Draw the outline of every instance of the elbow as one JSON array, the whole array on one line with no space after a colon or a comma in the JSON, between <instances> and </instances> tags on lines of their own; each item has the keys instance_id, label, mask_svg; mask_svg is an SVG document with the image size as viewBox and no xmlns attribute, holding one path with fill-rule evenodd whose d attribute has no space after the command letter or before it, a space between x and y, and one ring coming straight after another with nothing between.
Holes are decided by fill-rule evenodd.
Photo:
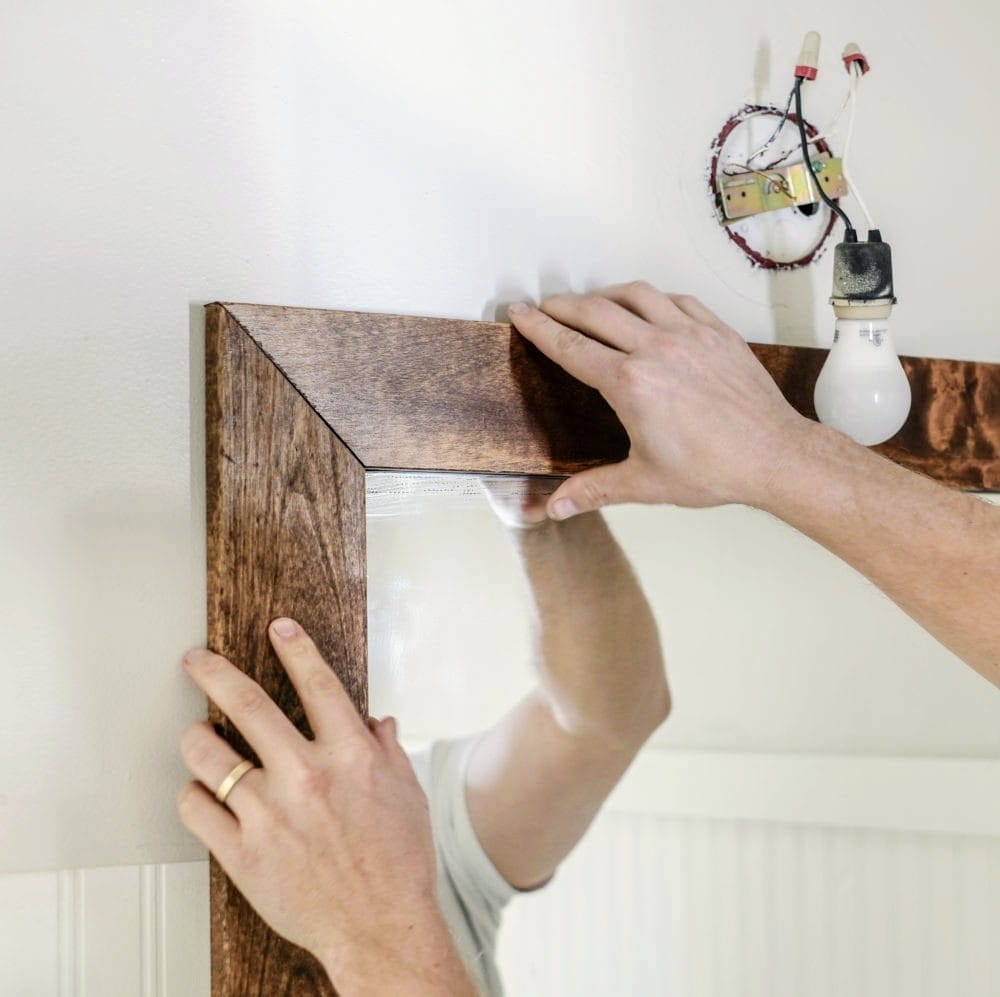
<instances>
[{"instance_id":1,"label":"elbow","mask_svg":"<svg viewBox=\"0 0 1000 997\"><path fill-rule=\"evenodd\" d=\"M647 739L669 719L672 707L672 701L669 688L665 682L648 700L645 721L645 734Z\"/></svg>"},{"instance_id":2,"label":"elbow","mask_svg":"<svg viewBox=\"0 0 1000 997\"><path fill-rule=\"evenodd\" d=\"M644 735L644 741L654 734L669 718L672 708L672 698L666 672L666 665L662 652L657 648L658 653L651 657L645 672L646 680L641 691L636 700L636 714L635 723L638 733Z\"/></svg>"},{"instance_id":3,"label":"elbow","mask_svg":"<svg viewBox=\"0 0 1000 997\"><path fill-rule=\"evenodd\" d=\"M633 755L639 751L643 746L668 719L671 711L672 703L669 689L665 683L643 697L629 716L620 718L616 724L610 725L605 731L605 738L610 746L623 750Z\"/></svg>"},{"instance_id":4,"label":"elbow","mask_svg":"<svg viewBox=\"0 0 1000 997\"><path fill-rule=\"evenodd\" d=\"M669 689L665 681L650 689L644 690L642 695L630 697L631 703L618 703L616 708L605 711L580 711L550 702L549 707L555 723L575 740L597 746L601 750L634 756L670 715L672 703Z\"/></svg>"},{"instance_id":5,"label":"elbow","mask_svg":"<svg viewBox=\"0 0 1000 997\"><path fill-rule=\"evenodd\" d=\"M656 704L655 714L654 731L664 724L669 718L672 708L672 700L669 688L664 684L660 697Z\"/></svg>"}]
</instances>

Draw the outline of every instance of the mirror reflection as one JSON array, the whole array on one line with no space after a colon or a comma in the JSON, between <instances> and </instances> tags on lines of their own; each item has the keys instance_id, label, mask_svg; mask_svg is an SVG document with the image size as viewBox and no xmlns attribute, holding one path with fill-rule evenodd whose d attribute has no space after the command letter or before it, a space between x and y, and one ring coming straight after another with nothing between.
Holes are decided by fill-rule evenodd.
<instances>
[{"instance_id":1,"label":"mirror reflection","mask_svg":"<svg viewBox=\"0 0 1000 997\"><path fill-rule=\"evenodd\" d=\"M895 958L926 929L920 920L899 928L895 948L858 928L898 901L900 875L918 891L933 882L943 898L970 885L948 868L942 846L912 814L910 783L886 773L886 763L920 766L922 759L996 758L1000 753L1000 708L972 674L851 569L780 522L743 506L702 511L624 506L557 525L544 519L544 498L559 482L548 479L373 473L367 476L371 714L394 715L429 797L438 848L441 901L463 953L484 985L513 994L847 993L853 967ZM976 883L1000 882L994 854L983 851ZM782 989L782 972L800 981Z\"/></svg>"}]
</instances>

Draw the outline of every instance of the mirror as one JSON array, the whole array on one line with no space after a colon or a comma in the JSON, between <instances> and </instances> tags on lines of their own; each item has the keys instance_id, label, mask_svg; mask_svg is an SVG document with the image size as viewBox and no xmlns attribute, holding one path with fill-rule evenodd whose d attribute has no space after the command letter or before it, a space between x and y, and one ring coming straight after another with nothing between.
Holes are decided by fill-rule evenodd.
<instances>
[{"instance_id":1,"label":"mirror","mask_svg":"<svg viewBox=\"0 0 1000 997\"><path fill-rule=\"evenodd\" d=\"M1000 893L1000 840L994 814L946 804L950 785L1000 758L1000 698L859 575L806 538L763 513L741 507L704 510L623 506L604 513L656 617L673 703L669 718L651 736L583 839L545 888L516 898L505 910L499 937L500 972L510 994L844 994L880 973L897 985L911 951L923 952L931 972L956 974L940 992L987 993L990 943L955 948L952 912L980 903L985 913ZM407 747L475 734L492 726L536 685L533 612L514 531L502 523L495 506L554 485L545 479L492 479L493 503L479 478L455 475L369 473L367 477L370 693L372 715L396 715Z\"/></svg>"}]
</instances>

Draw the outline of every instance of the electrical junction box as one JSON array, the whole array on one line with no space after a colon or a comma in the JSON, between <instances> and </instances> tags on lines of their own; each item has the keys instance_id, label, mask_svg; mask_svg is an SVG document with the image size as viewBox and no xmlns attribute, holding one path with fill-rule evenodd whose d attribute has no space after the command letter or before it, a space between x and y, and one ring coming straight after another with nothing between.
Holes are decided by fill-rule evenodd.
<instances>
[{"instance_id":1,"label":"electrical junction box","mask_svg":"<svg viewBox=\"0 0 1000 997\"><path fill-rule=\"evenodd\" d=\"M840 159L823 154L812 159L811 166L814 182L810 183L806 171L807 167L801 162L789 166L721 175L717 177L719 207L725 224L755 215L786 208L814 204L821 200L815 184L821 184L828 197L835 200L846 196L849 192Z\"/></svg>"}]
</instances>

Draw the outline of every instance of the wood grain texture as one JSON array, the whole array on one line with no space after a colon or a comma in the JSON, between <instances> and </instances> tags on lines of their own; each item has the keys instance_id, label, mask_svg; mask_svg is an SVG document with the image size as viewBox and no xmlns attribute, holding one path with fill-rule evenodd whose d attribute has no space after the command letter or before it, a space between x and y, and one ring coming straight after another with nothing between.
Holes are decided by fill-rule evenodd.
<instances>
[{"instance_id":1,"label":"wood grain texture","mask_svg":"<svg viewBox=\"0 0 1000 997\"><path fill-rule=\"evenodd\" d=\"M208 646L234 661L261 684L304 733L308 728L302 707L269 644L265 627L277 615L293 616L303 624L340 677L363 715L367 714L367 666L364 469L224 309L209 307L206 333L208 517ZM307 954L271 933L213 861L212 868L212 990L214 997L333 994L322 968ZM226 726L226 736L241 754L252 757L250 749L214 708L209 719Z\"/></svg>"},{"instance_id":2,"label":"wood grain texture","mask_svg":"<svg viewBox=\"0 0 1000 997\"><path fill-rule=\"evenodd\" d=\"M566 375L505 324L228 303L226 308L367 468L537 474L565 474L626 456L628 437L601 395ZM877 450L897 462L957 487L1000 490L1000 364L903 357L915 398L910 418L899 434ZM827 351L810 348L751 343L753 351L797 410L815 419L811 393Z\"/></svg>"},{"instance_id":3,"label":"wood grain texture","mask_svg":"<svg viewBox=\"0 0 1000 997\"><path fill-rule=\"evenodd\" d=\"M209 309L206 350L210 646L246 668L303 730L307 729L301 707L270 649L265 627L278 614L301 619L340 675L362 713L366 713L365 468L563 475L626 456L629 439L600 394L573 380L504 324L243 305L212 305ZM1000 365L904 357L915 400L910 419L897 437L879 449L891 459L956 486L1000 490ZM212 973L214 997L331 994L322 970L309 956L271 934L213 862L212 875ZM797 410L814 417L811 394L826 351L754 344L753 351ZM226 733L241 753L250 754L234 730Z\"/></svg>"},{"instance_id":4,"label":"wood grain texture","mask_svg":"<svg viewBox=\"0 0 1000 997\"><path fill-rule=\"evenodd\" d=\"M1000 491L1000 364L905 356L900 358L911 386L913 401L908 420L894 438L872 449L903 466L963 489ZM817 418L811 395L828 351L811 348L750 344L753 351L797 410L811 418Z\"/></svg>"},{"instance_id":5,"label":"wood grain texture","mask_svg":"<svg viewBox=\"0 0 1000 997\"><path fill-rule=\"evenodd\" d=\"M563 473L627 455L628 439L616 417L597 392L570 377L504 324L229 304L225 306L368 468L534 473Z\"/></svg>"},{"instance_id":6,"label":"wood grain texture","mask_svg":"<svg viewBox=\"0 0 1000 997\"><path fill-rule=\"evenodd\" d=\"M992 491L1000 490L1000 365L954 360L923 360L903 356L902 362L910 382L915 401L908 421L894 438L875 449L890 459L958 487Z\"/></svg>"}]
</instances>

